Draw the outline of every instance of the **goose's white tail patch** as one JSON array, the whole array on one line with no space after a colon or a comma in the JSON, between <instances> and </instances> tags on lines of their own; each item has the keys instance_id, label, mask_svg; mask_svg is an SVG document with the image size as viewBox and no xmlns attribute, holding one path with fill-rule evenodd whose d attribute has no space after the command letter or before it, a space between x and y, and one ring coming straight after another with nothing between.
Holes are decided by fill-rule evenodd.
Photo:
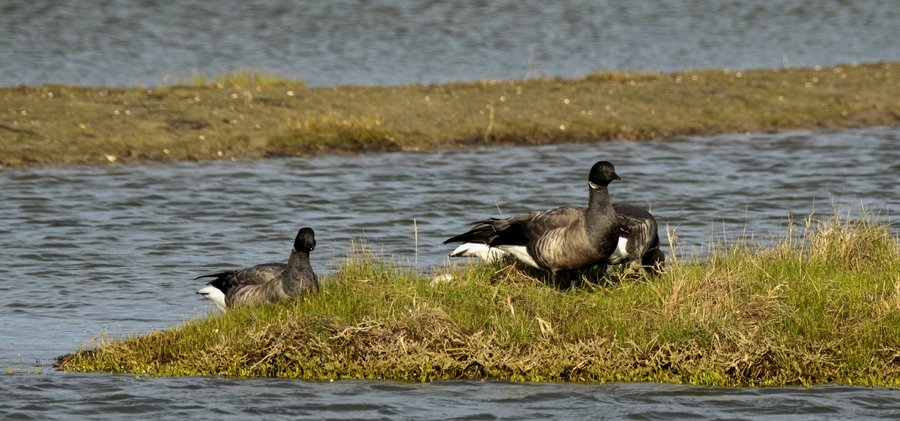
<instances>
[{"instance_id":1,"label":"goose's white tail patch","mask_svg":"<svg viewBox=\"0 0 900 421\"><path fill-rule=\"evenodd\" d=\"M502 245L497 247L497 248L510 254L520 261L529 265L536 268L541 269L531 256L529 254L525 246L514 246Z\"/></svg>"},{"instance_id":2,"label":"goose's white tail patch","mask_svg":"<svg viewBox=\"0 0 900 421\"><path fill-rule=\"evenodd\" d=\"M486 262L492 263L500 260L507 254L503 250L480 243L463 243L450 254L451 257L476 257Z\"/></svg>"},{"instance_id":3,"label":"goose's white tail patch","mask_svg":"<svg viewBox=\"0 0 900 421\"><path fill-rule=\"evenodd\" d=\"M615 265L627 262L629 258L627 250L627 246L628 240L623 237L619 237L617 246L613 253L609 258L608 263Z\"/></svg>"},{"instance_id":4,"label":"goose's white tail patch","mask_svg":"<svg viewBox=\"0 0 900 421\"><path fill-rule=\"evenodd\" d=\"M211 285L203 288L196 293L203 295L203 297L213 301L216 305L222 312L226 312L226 305L225 296L223 292L217 288Z\"/></svg>"}]
</instances>

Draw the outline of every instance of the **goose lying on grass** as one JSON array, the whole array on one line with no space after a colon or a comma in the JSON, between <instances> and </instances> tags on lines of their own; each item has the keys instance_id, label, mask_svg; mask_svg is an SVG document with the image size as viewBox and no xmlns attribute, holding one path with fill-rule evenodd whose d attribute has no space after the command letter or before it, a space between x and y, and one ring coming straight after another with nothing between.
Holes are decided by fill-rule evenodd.
<instances>
[{"instance_id":1,"label":"goose lying on grass","mask_svg":"<svg viewBox=\"0 0 900 421\"><path fill-rule=\"evenodd\" d=\"M589 199L587 208L576 208L566 207L524 214L504 219L491 218L477 222L469 231L446 240L444 244L458 242L483 244L502 251L531 266L550 272L552 285L556 285L557 273L576 270L606 263L617 248L620 230L616 212L611 203L608 192L608 186L612 181L620 179L611 163L601 160L593 166L589 174ZM570 287L574 287L576 279L570 278ZM484 250L486 256L492 256L492 250Z\"/></svg>"},{"instance_id":2,"label":"goose lying on grass","mask_svg":"<svg viewBox=\"0 0 900 421\"><path fill-rule=\"evenodd\" d=\"M638 262L652 275L658 275L664 269L665 255L659 248L660 242L657 222L650 212L639 207L627 204L613 204L620 230L617 247L606 263L615 265L633 262ZM449 256L454 257L476 257L487 262L495 262L512 255L497 247L491 246L483 242L466 242L457 247ZM556 216L553 220L561 224L565 224L585 211L585 207L562 207L549 212L556 212ZM550 229L558 227L547 224L546 228ZM534 215L541 212L535 212L527 215Z\"/></svg>"},{"instance_id":3,"label":"goose lying on grass","mask_svg":"<svg viewBox=\"0 0 900 421\"><path fill-rule=\"evenodd\" d=\"M314 231L309 226L299 230L287 263L269 263L238 270L231 270L200 276L194 279L215 278L197 293L213 301L220 310L236 306L251 305L267 302L273 302L297 296L305 291L318 291L318 279L310 264L309 254L316 246Z\"/></svg>"}]
</instances>

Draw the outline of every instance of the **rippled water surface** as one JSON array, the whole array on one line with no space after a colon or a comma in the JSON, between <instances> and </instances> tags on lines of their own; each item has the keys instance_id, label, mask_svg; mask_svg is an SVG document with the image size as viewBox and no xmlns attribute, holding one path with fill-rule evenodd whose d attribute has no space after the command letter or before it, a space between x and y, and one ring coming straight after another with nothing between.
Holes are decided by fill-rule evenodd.
<instances>
[{"instance_id":1,"label":"rippled water surface","mask_svg":"<svg viewBox=\"0 0 900 421\"><path fill-rule=\"evenodd\" d=\"M408 84L492 78L520 79L536 73L569 77L605 69L651 71L669 71L702 68L781 68L784 54L792 67L871 61L900 60L900 45L897 41L900 9L894 0L841 1L797 0L766 1L664 0L574 0L549 2L529 0L453 1L426 0L379 2L360 0L320 1L263 0L250 2L233 0L213 1L192 0L135 2L34 0L0 2L0 85L57 83L114 86L155 85L190 75L192 68L216 75L220 70L243 66L259 67L302 79L315 86L350 84Z\"/></svg>"},{"instance_id":2,"label":"rippled water surface","mask_svg":"<svg viewBox=\"0 0 900 421\"><path fill-rule=\"evenodd\" d=\"M501 382L444 382L424 385L388 382L313 382L261 379L182 378L138 380L128 376L60 374L48 366L56 356L73 351L103 330L116 336L172 327L188 318L204 316L213 306L193 293L203 284L191 278L212 271L286 259L296 229L307 224L315 228L319 242L311 261L317 272L329 272L349 247L351 237L363 237L372 249L426 271L444 263L451 248L440 241L467 228L470 221L489 216L587 203L587 172L596 160L612 160L622 179L609 186L612 200L650 207L662 225L675 232L684 249L703 250L712 235L740 236L745 231L762 241L812 212L831 214L833 201L873 207L887 217L900 206L900 128L873 128L847 131L724 136L640 142L613 142L523 148L511 147L438 152L378 154L358 156L15 170L0 171L0 359L14 374L0 376L0 415L23 418L117 418L129 412L163 418L241 418L250 415L298 418L442 418L487 419L629 417L641 419L777 417L795 419L896 417L900 393L884 389L833 387L806 389L725 389L659 385L512 384Z\"/></svg>"},{"instance_id":3,"label":"rippled water surface","mask_svg":"<svg viewBox=\"0 0 900 421\"><path fill-rule=\"evenodd\" d=\"M118 420L135 415L157 419L341 419L525 420L540 419L629 419L644 420L701 419L746 420L767 419L801 420L894 419L900 417L899 393L895 390L847 387L744 389L710 388L660 384L612 384L598 385L455 381L424 384L348 381L330 383L272 379L183 378L138 380L123 376L68 374L63 376L22 376L0 383L5 399L0 402L0 414L10 418Z\"/></svg>"}]
</instances>

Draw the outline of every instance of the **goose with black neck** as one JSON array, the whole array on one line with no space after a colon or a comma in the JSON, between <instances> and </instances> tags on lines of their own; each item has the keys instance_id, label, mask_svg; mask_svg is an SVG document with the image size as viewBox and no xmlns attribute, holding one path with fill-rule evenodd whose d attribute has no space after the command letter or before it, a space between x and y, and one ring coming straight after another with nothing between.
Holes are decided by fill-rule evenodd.
<instances>
[{"instance_id":1,"label":"goose with black neck","mask_svg":"<svg viewBox=\"0 0 900 421\"><path fill-rule=\"evenodd\" d=\"M446 240L444 244L457 242L472 243L481 243L509 254L528 265L547 271L551 274L551 283L556 286L558 273L572 271L606 263L616 249L620 231L615 210L610 201L608 187L611 182L620 179L612 163L605 161L594 163L588 176L589 195L587 208L564 207L518 215L504 219L491 218L476 222L469 231ZM576 279L570 278L570 288L574 288Z\"/></svg>"}]
</instances>

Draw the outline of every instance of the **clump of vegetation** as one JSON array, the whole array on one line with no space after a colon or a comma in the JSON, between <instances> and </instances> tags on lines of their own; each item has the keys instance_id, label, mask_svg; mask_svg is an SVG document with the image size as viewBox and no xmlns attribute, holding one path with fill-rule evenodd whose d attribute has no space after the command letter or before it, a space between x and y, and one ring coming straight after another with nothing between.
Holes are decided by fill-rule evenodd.
<instances>
[{"instance_id":1,"label":"clump of vegetation","mask_svg":"<svg viewBox=\"0 0 900 421\"><path fill-rule=\"evenodd\" d=\"M60 369L148 375L213 375L290 377L312 379L393 379L423 381L450 379L504 379L518 381L651 381L723 386L763 386L834 383L899 386L900 377L900 245L887 226L868 214L856 220L840 214L826 220L807 219L799 233L793 227L770 248L742 241L713 248L708 257L686 257L675 251L669 257L666 273L657 279L645 278L643 271L621 267L602 277L587 274L583 288L573 291L550 288L543 274L511 265L474 264L442 268L453 276L450 281L395 264L359 246L324 281L321 293L278 304L239 309L188 322L170 330L116 340L104 340L99 346L60 358Z\"/></svg>"},{"instance_id":2,"label":"clump of vegetation","mask_svg":"<svg viewBox=\"0 0 900 421\"><path fill-rule=\"evenodd\" d=\"M301 82L254 70L235 70L211 79L201 72L175 86L163 84L153 89L62 86L0 88L4 109L0 111L0 167L249 158L285 155L307 156L312 154L404 150L427 150L505 144L528 145L616 140L663 139L681 135L710 135L729 132L752 133L789 130L895 125L900 121L900 81L897 77L900 62L827 67L745 71L701 70L667 73L601 72L574 79L553 78L398 86L348 86L309 89Z\"/></svg>"},{"instance_id":3,"label":"clump of vegetation","mask_svg":"<svg viewBox=\"0 0 900 421\"><path fill-rule=\"evenodd\" d=\"M195 87L237 88L256 87L290 87L301 88L306 87L306 83L299 79L291 79L277 74L271 71L266 71L255 68L239 68L232 70L224 70L220 72L217 78L210 79L205 72L199 71L192 72L191 77L187 80L178 80L175 85Z\"/></svg>"}]
</instances>

